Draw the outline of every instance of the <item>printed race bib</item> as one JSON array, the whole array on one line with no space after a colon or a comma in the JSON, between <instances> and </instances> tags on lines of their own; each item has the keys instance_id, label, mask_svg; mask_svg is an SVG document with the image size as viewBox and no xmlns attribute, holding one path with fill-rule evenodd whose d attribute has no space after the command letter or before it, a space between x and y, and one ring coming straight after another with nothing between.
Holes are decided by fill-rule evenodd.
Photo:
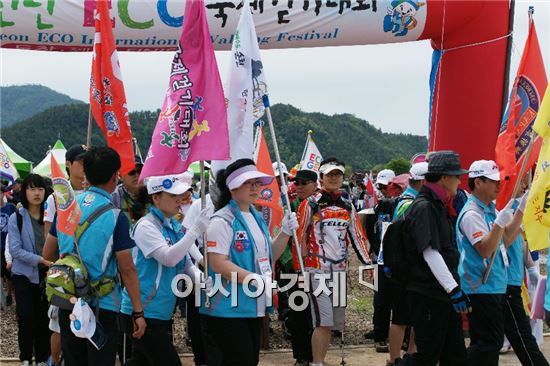
<instances>
[{"instance_id":1,"label":"printed race bib","mask_svg":"<svg viewBox=\"0 0 550 366\"><path fill-rule=\"evenodd\" d=\"M267 257L263 256L265 257L260 257L258 260L259 268L262 275L271 275L272 273L271 264L269 260L269 257Z\"/></svg>"}]
</instances>

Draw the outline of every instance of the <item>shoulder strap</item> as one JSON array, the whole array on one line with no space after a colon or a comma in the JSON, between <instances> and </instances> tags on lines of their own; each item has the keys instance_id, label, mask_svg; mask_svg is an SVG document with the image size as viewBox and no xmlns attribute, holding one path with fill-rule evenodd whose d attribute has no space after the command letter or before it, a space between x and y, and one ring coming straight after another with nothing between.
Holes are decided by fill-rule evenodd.
<instances>
[{"instance_id":1,"label":"shoulder strap","mask_svg":"<svg viewBox=\"0 0 550 366\"><path fill-rule=\"evenodd\" d=\"M19 210L16 209L15 213L16 213L17 226L21 236L22 233L23 219L23 218L19 211Z\"/></svg>"}]
</instances>

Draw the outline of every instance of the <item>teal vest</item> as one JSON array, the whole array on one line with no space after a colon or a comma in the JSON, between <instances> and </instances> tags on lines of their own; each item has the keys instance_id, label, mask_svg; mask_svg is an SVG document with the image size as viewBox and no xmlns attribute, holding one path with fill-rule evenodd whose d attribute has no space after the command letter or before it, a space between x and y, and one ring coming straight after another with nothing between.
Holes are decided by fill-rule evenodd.
<instances>
[{"instance_id":1,"label":"teal vest","mask_svg":"<svg viewBox=\"0 0 550 366\"><path fill-rule=\"evenodd\" d=\"M484 259L461 231L460 227L464 214L469 211L474 210L476 205L482 208L489 232L492 228L496 215L495 207L493 203L488 206L484 204L478 199L475 196L471 195L458 217L456 229L457 241L460 257L458 272L460 277L462 290L468 294L505 294L507 285L507 275L501 251L502 241L500 242L496 257L486 284L482 284L483 275L490 262L490 258Z\"/></svg>"},{"instance_id":2,"label":"teal vest","mask_svg":"<svg viewBox=\"0 0 550 366\"><path fill-rule=\"evenodd\" d=\"M229 204L215 213L213 217L220 217L226 221L232 228L233 236L230 249L229 258L236 265L253 273L257 273L256 266L256 261L254 249L254 239L238 207L232 199ZM210 300L210 307L206 308L204 304L205 300L205 296L204 291L201 291L201 302L200 313L206 315L217 317L234 318L252 318L257 317L257 299L249 297L244 293L243 285L239 283L232 287L231 282L222 278L222 286L229 292L229 296L224 296L219 290ZM272 257L271 242L267 225L260 215L252 206L250 210L255 219L262 231L267 241L269 252L270 263L272 263ZM232 296L235 297L234 289L236 289L237 306L232 306L231 303ZM208 273L214 281L216 273L214 273L209 265ZM242 240L242 231L246 232L248 239ZM273 307L271 306L266 309L266 313L273 311Z\"/></svg>"},{"instance_id":3,"label":"teal vest","mask_svg":"<svg viewBox=\"0 0 550 366\"><path fill-rule=\"evenodd\" d=\"M90 277L91 281L99 280L105 271L107 277L116 277L118 268L115 254L112 250L113 244L113 234L120 210L114 209L106 212L96 219L80 238L79 245L81 255ZM82 224L85 220L89 216L100 207L111 203L111 196L108 192L96 187L95 186L77 196L77 201L82 213L79 223ZM112 293L99 299L99 307L102 309L118 312L120 307L121 291L118 283ZM58 232L59 253L62 254L75 252L74 243L74 237L66 235L59 231Z\"/></svg>"},{"instance_id":4,"label":"teal vest","mask_svg":"<svg viewBox=\"0 0 550 366\"><path fill-rule=\"evenodd\" d=\"M172 281L177 274L182 272L187 256L174 267L168 267L161 264L153 258L146 258L141 250L136 246L133 250L135 266L138 272L140 287L140 297L144 312L145 318L165 320L170 320L174 311L177 299L171 288ZM155 226L162 234L169 246L176 244L184 235L181 224L173 218L166 220L161 212L155 207L151 207L149 214L139 220L134 227L133 232L141 221L148 221L154 224ZM123 290L121 312L128 315L132 314L133 308L130 298L126 289Z\"/></svg>"}]
</instances>

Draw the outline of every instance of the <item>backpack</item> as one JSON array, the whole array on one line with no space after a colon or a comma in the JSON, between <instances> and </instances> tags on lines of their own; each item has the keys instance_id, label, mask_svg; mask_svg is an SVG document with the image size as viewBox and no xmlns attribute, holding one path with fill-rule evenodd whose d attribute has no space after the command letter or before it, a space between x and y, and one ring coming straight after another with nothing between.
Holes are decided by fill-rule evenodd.
<instances>
[{"instance_id":1,"label":"backpack","mask_svg":"<svg viewBox=\"0 0 550 366\"><path fill-rule=\"evenodd\" d=\"M94 298L100 298L109 294L114 290L118 282L117 278L106 277L106 273L114 256L112 252L104 272L99 280L90 281L88 272L80 254L78 241L95 220L103 214L115 208L111 203L97 208L83 223L78 225L74 237L74 246L77 253L68 254L59 259L49 268L46 279L46 295L48 300L51 304L67 310L72 310L74 305L71 301L72 298L84 298L87 303ZM74 275L80 273L79 277Z\"/></svg>"},{"instance_id":2,"label":"backpack","mask_svg":"<svg viewBox=\"0 0 550 366\"><path fill-rule=\"evenodd\" d=\"M402 216L388 226L383 239L384 257L383 267L384 275L393 282L402 284L406 283L407 272L409 268L406 253L408 244L412 241L409 233L408 226L409 222L405 216Z\"/></svg>"}]
</instances>

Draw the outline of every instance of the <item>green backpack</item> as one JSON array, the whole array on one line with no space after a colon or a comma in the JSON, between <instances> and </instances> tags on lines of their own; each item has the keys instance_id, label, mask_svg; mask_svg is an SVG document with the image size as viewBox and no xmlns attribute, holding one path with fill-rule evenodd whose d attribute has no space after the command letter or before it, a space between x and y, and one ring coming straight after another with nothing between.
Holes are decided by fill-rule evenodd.
<instances>
[{"instance_id":1,"label":"green backpack","mask_svg":"<svg viewBox=\"0 0 550 366\"><path fill-rule=\"evenodd\" d=\"M78 241L95 220L104 213L114 208L111 204L100 207L95 211L81 224L79 224L75 232L74 238L76 253L66 254L52 265L48 271L46 279L46 293L48 301L53 305L59 306L61 309L72 310L73 306L72 298L83 298L88 302L94 298L100 298L109 294L113 291L118 282L116 277L107 277L106 273L113 258L112 252L104 272L98 281L90 281L86 267L83 263L79 248ZM74 276L79 273L80 275Z\"/></svg>"}]
</instances>

